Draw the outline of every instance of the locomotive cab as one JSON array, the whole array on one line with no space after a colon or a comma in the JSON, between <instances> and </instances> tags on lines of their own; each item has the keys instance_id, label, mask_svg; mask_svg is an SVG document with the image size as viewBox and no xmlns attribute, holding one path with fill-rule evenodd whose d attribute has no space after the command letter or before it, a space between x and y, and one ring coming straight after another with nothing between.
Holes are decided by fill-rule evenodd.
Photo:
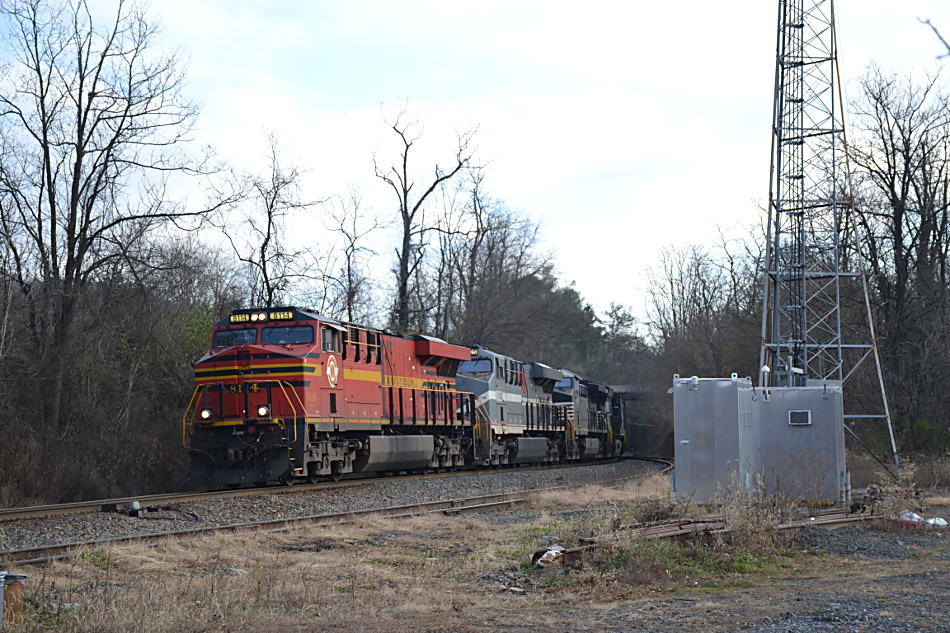
<instances>
[{"instance_id":1,"label":"locomotive cab","mask_svg":"<svg viewBox=\"0 0 950 633\"><path fill-rule=\"evenodd\" d=\"M576 458L585 459L597 457L603 454L607 444L607 427L602 427L596 404L601 387L568 370L563 370L563 378L554 385L553 399L556 406L560 407L561 415L565 417L572 428L576 437Z\"/></svg>"},{"instance_id":2,"label":"locomotive cab","mask_svg":"<svg viewBox=\"0 0 950 633\"><path fill-rule=\"evenodd\" d=\"M529 365L503 355L481 348L474 348L471 359L461 362L456 380L458 390L474 394L476 405L476 420L479 430L479 456L484 463L495 465L559 461L565 452L563 439L564 427L555 421L551 399L551 387L561 373L538 363Z\"/></svg>"}]
</instances>

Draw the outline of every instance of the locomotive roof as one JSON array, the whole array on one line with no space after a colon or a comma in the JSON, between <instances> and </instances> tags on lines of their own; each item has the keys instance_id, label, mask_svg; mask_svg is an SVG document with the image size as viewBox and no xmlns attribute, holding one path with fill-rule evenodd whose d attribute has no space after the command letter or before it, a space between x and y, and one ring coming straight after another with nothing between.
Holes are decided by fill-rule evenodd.
<instances>
[{"instance_id":1,"label":"locomotive roof","mask_svg":"<svg viewBox=\"0 0 950 633\"><path fill-rule=\"evenodd\" d=\"M555 382L564 378L562 370L552 368L544 364L535 362L536 363L531 363L531 377L537 381L544 380L554 381Z\"/></svg>"},{"instance_id":2,"label":"locomotive roof","mask_svg":"<svg viewBox=\"0 0 950 633\"><path fill-rule=\"evenodd\" d=\"M236 321L233 317L237 315L250 315L264 313L270 316L264 321L293 321L316 320L340 328L344 328L346 324L336 319L306 310L291 306L266 308L258 307L238 309L232 311L226 316L213 324L214 327L231 325L246 324L247 322Z\"/></svg>"},{"instance_id":3,"label":"locomotive roof","mask_svg":"<svg viewBox=\"0 0 950 633\"><path fill-rule=\"evenodd\" d=\"M243 325L249 323L291 321L305 321L314 320L336 329L343 330L348 327L360 327L355 324L344 322L328 316L291 306L282 307L262 308L258 307L233 310L230 314L212 325L216 327L235 325ZM398 335L387 330L383 332L388 335L412 341L420 341L429 342L429 349L444 346L462 347L468 355L468 347L451 344L440 338L419 334ZM254 315L256 314L265 314L265 318L237 320L235 315ZM450 357L456 357L459 353L452 353Z\"/></svg>"}]
</instances>

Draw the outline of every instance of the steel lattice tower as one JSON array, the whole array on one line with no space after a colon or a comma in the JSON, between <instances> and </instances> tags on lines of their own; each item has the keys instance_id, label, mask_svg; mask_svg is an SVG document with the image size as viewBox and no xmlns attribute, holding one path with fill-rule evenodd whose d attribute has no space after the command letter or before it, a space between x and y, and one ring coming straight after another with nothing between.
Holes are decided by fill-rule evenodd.
<instances>
[{"instance_id":1,"label":"steel lattice tower","mask_svg":"<svg viewBox=\"0 0 950 633\"><path fill-rule=\"evenodd\" d=\"M759 373L762 386L804 385L806 380L842 381L843 347L841 332L840 299L842 278L856 275L842 271L839 249L841 218L850 205L844 166L844 128L840 105L833 0L780 0L774 99L769 212L769 230L763 313L761 365L772 368Z\"/></svg>"},{"instance_id":2,"label":"steel lattice tower","mask_svg":"<svg viewBox=\"0 0 950 633\"><path fill-rule=\"evenodd\" d=\"M852 208L837 52L834 0L779 0L769 202L769 211L759 383L761 387L802 386L830 381L843 385L872 352L876 366L883 414L844 414L845 420L878 418L886 420L895 464L900 465L877 348L867 287L862 273L842 270L842 221ZM842 339L841 295L843 280L861 277L868 320L869 343L845 343ZM845 368L845 354L850 350L861 358Z\"/></svg>"}]
</instances>

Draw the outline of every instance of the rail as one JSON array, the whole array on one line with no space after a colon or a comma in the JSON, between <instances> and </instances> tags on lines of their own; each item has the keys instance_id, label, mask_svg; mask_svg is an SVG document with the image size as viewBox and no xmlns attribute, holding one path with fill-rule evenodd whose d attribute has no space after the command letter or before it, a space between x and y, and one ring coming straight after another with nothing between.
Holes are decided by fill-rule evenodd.
<instances>
[{"instance_id":1,"label":"rail","mask_svg":"<svg viewBox=\"0 0 950 633\"><path fill-rule=\"evenodd\" d=\"M576 562L584 555L623 537L629 538L634 537L646 540L725 535L731 530L722 514L710 514L703 517L647 523L622 525L612 532L601 536L580 539L581 545L563 551L564 563ZM853 514L844 509L828 509L798 520L774 525L776 531L789 531L811 526L818 526L831 529L880 518L879 514Z\"/></svg>"}]
</instances>

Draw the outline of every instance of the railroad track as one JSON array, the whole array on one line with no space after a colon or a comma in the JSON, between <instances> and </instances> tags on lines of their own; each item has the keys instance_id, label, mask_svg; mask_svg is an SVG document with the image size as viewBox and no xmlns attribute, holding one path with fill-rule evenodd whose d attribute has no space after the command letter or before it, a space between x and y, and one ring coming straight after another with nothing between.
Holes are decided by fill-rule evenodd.
<instances>
[{"instance_id":1,"label":"railroad track","mask_svg":"<svg viewBox=\"0 0 950 633\"><path fill-rule=\"evenodd\" d=\"M658 539L677 539L700 536L705 537L729 534L730 530L723 514L712 514L694 519L673 520L644 524L622 525L615 531L605 535L580 539L582 545L563 551L563 561L569 563L578 560L586 554L606 544L619 539L637 537L647 540ZM869 513L852 514L849 510L833 508L819 511L810 516L794 521L775 525L777 531L787 531L816 526L832 529L880 518L880 515Z\"/></svg>"},{"instance_id":2,"label":"railroad track","mask_svg":"<svg viewBox=\"0 0 950 633\"><path fill-rule=\"evenodd\" d=\"M375 516L390 518L440 512L451 514L488 511L516 505L524 502L536 490L518 494L510 493L397 506L385 508L359 510L298 517L245 522L219 526L157 532L148 534L82 541L18 550L0 551L0 562L25 564L40 563L68 557L77 549L113 543L132 541L146 542L171 537L184 537L215 532L235 532L251 530L262 530L272 532L309 527L344 524L361 516Z\"/></svg>"},{"instance_id":3,"label":"railroad track","mask_svg":"<svg viewBox=\"0 0 950 633\"><path fill-rule=\"evenodd\" d=\"M239 522L99 538L76 539L61 543L14 549L0 549L0 565L39 563L72 556L76 550L107 544L131 541L150 541L170 537L185 537L214 532L231 532L247 530L262 530L274 531L345 523L361 516L395 517L440 512L452 514L490 511L517 505L542 492L573 487L569 484L542 488L393 506ZM97 512L104 508L129 512L134 502L138 511L191 501L265 494L354 487L381 481L376 478L368 480L354 480L329 484L313 484L291 487L274 487L172 495L152 495L144 497L104 500L82 503L12 509L0 512L0 519L28 519L41 516ZM498 473L498 469L485 471L466 471L438 475L391 477L382 481L394 481ZM601 480L596 483L605 487L622 484L633 478L628 476L612 480ZM672 466L663 460L640 460L654 462L667 469ZM575 485L580 486L590 484L585 481Z\"/></svg>"},{"instance_id":4,"label":"railroad track","mask_svg":"<svg viewBox=\"0 0 950 633\"><path fill-rule=\"evenodd\" d=\"M222 490L144 495L129 497L14 508L0 508L0 522L38 517L88 513L86 512L144 510L176 504L212 499L236 498L266 493L270 494L293 493L304 491L343 489L380 481L412 481L424 478L442 478L486 475L509 469L487 469L483 470L462 470L440 473L401 475L386 477L370 477L344 480L339 482L299 483L291 486L279 485ZM591 466L591 462L517 467L518 471L568 469L580 466ZM624 459L653 462L664 467L663 472L673 467L668 460L657 458L634 458L630 457L598 461L592 465L616 463Z\"/></svg>"}]
</instances>

